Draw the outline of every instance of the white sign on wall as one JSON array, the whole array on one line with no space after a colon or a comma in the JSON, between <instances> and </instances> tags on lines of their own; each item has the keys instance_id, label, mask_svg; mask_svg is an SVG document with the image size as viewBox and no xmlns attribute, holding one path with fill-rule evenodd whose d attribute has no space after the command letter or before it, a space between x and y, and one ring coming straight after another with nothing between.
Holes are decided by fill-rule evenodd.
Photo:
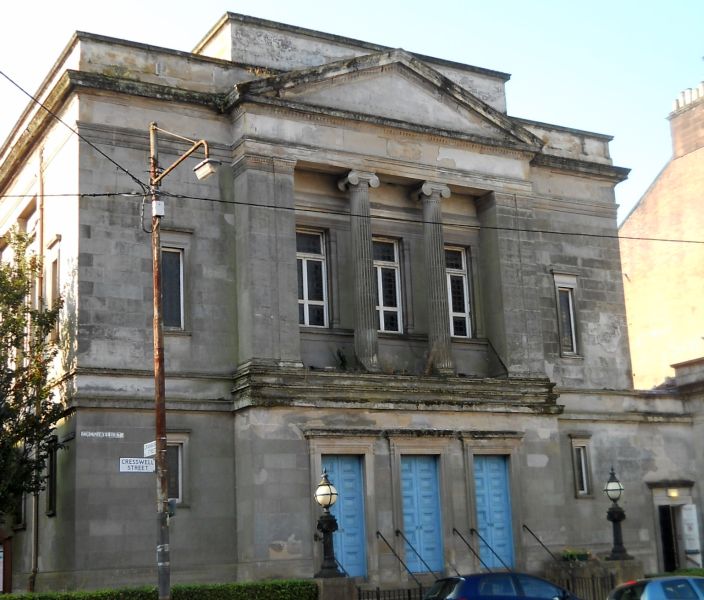
<instances>
[{"instance_id":1,"label":"white sign on wall","mask_svg":"<svg viewBox=\"0 0 704 600\"><path fill-rule=\"evenodd\" d=\"M156 454L156 441L150 441L152 442L145 443L144 446L144 457L148 457L155 456Z\"/></svg>"},{"instance_id":2,"label":"white sign on wall","mask_svg":"<svg viewBox=\"0 0 704 600\"><path fill-rule=\"evenodd\" d=\"M696 506L693 504L687 504L682 507L682 521L684 533L684 539L685 551L687 558L687 567L695 566L702 567L701 551Z\"/></svg>"},{"instance_id":3,"label":"white sign on wall","mask_svg":"<svg viewBox=\"0 0 704 600\"><path fill-rule=\"evenodd\" d=\"M84 430L80 432L80 437L86 438L109 439L124 439L125 435L124 432L102 431L92 431Z\"/></svg>"},{"instance_id":4,"label":"white sign on wall","mask_svg":"<svg viewBox=\"0 0 704 600\"><path fill-rule=\"evenodd\" d=\"M155 460L152 458L119 458L119 472L155 472Z\"/></svg>"}]
</instances>

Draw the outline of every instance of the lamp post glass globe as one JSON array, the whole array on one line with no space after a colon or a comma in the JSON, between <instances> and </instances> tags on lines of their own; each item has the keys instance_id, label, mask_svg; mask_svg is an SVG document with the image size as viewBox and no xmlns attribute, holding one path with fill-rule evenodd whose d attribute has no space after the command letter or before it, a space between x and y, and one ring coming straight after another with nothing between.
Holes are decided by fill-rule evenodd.
<instances>
[{"instance_id":1,"label":"lamp post glass globe","mask_svg":"<svg viewBox=\"0 0 704 600\"><path fill-rule=\"evenodd\" d=\"M610 472L610 476L603 490L607 497L615 503L619 500L623 492L624 488L623 486L616 476L613 467L612 467Z\"/></svg>"},{"instance_id":2,"label":"lamp post glass globe","mask_svg":"<svg viewBox=\"0 0 704 600\"><path fill-rule=\"evenodd\" d=\"M320 482L316 488L314 497L317 503L327 511L337 501L338 493L336 489L329 480L325 469L324 468Z\"/></svg>"}]
</instances>

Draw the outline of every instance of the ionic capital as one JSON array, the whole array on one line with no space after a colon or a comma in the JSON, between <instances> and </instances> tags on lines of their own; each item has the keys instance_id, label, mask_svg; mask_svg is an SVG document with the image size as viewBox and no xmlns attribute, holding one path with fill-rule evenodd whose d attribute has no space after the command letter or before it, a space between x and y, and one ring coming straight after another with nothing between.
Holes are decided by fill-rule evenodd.
<instances>
[{"instance_id":1,"label":"ionic capital","mask_svg":"<svg viewBox=\"0 0 704 600\"><path fill-rule=\"evenodd\" d=\"M436 194L445 199L450 198L451 192L448 186L444 184L430 181L425 181L418 189L414 191L412 195L415 200L422 200L421 196L432 197Z\"/></svg>"},{"instance_id":2,"label":"ionic capital","mask_svg":"<svg viewBox=\"0 0 704 600\"><path fill-rule=\"evenodd\" d=\"M366 183L368 187L375 188L379 187L380 181L375 173L362 171L352 170L342 179L338 181L338 188L342 191L346 191L351 186L356 186L362 183Z\"/></svg>"}]
</instances>

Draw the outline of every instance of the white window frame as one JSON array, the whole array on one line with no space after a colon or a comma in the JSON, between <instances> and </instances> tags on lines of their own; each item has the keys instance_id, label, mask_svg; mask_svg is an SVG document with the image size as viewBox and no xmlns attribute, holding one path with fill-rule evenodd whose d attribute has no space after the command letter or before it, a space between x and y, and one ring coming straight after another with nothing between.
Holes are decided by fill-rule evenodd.
<instances>
[{"instance_id":1,"label":"white window frame","mask_svg":"<svg viewBox=\"0 0 704 600\"><path fill-rule=\"evenodd\" d=\"M590 445L590 436L587 432L586 434L570 434L571 442L571 450L574 480L574 489L575 497L580 498L593 497L593 488L591 472Z\"/></svg>"},{"instance_id":2,"label":"white window frame","mask_svg":"<svg viewBox=\"0 0 704 600\"><path fill-rule=\"evenodd\" d=\"M178 497L169 497L170 500L174 500L177 505L186 505L187 496L186 492L187 488L187 464L189 435L186 433L179 433L167 432L167 447L176 447L178 451Z\"/></svg>"},{"instance_id":3,"label":"white window frame","mask_svg":"<svg viewBox=\"0 0 704 600\"><path fill-rule=\"evenodd\" d=\"M299 306L303 306L303 310L304 322L298 324L306 327L327 328L329 325L329 314L328 293L326 243L326 238L324 232L313 230L298 228L295 234L317 235L320 239L321 254L301 252L296 251L296 259L302 261L302 276L303 298L298 299ZM316 262L321 263L323 301L309 299L307 270L309 262ZM323 325L310 324L309 306L322 306L324 315Z\"/></svg>"},{"instance_id":4,"label":"white window frame","mask_svg":"<svg viewBox=\"0 0 704 600\"><path fill-rule=\"evenodd\" d=\"M561 356L579 356L575 300L577 285L577 278L575 275L554 273L555 289L557 310L558 330L558 340ZM569 319L571 329L570 342L570 347L568 348L563 345L563 338L566 334L563 330L563 319L562 308L561 295L567 293L569 314L565 316Z\"/></svg>"},{"instance_id":5,"label":"white window frame","mask_svg":"<svg viewBox=\"0 0 704 600\"><path fill-rule=\"evenodd\" d=\"M401 291L400 268L399 245L398 240L379 237L373 237L372 244L378 242L392 244L394 251L394 261L386 261L373 259L374 275L376 277L377 289L377 298L376 309L379 326L378 331L382 332L402 334L404 326L403 317ZM393 269L395 276L396 307L388 307L382 304L383 299L382 284L382 269ZM397 314L398 330L386 329L384 324L383 311L390 312L394 312Z\"/></svg>"},{"instance_id":6,"label":"white window frame","mask_svg":"<svg viewBox=\"0 0 704 600\"><path fill-rule=\"evenodd\" d=\"M450 319L450 332L452 337L470 338L472 334L472 326L470 302L469 289L469 282L467 264L467 252L465 248L454 246L445 246L444 250L447 251L459 252L462 260L462 268L451 268L446 266L446 277L448 300L448 308ZM452 277L461 277L463 284L465 310L462 312L453 312L451 288L451 281ZM466 325L466 335L457 334L454 329L454 318L464 318Z\"/></svg>"},{"instance_id":7,"label":"white window frame","mask_svg":"<svg viewBox=\"0 0 704 600\"><path fill-rule=\"evenodd\" d=\"M184 270L185 252L183 248L172 246L163 246L161 251L162 253L162 292L163 294L164 285L163 254L168 253L178 254L179 258L179 315L179 325L168 324L164 323L164 328L172 330L183 330L185 327L185 301Z\"/></svg>"}]
</instances>

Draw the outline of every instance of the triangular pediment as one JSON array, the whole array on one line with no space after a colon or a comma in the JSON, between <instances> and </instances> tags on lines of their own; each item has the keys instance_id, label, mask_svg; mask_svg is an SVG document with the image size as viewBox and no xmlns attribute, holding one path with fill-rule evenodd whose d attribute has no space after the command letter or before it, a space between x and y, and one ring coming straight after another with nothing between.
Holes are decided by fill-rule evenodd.
<instances>
[{"instance_id":1,"label":"triangular pediment","mask_svg":"<svg viewBox=\"0 0 704 600\"><path fill-rule=\"evenodd\" d=\"M302 105L314 106L399 124L408 123L414 126L442 132L456 132L481 139L537 147L541 145L540 140L518 123L493 108L431 67L402 50L395 50L342 61L250 82L237 87L240 95L267 97Z\"/></svg>"}]
</instances>

